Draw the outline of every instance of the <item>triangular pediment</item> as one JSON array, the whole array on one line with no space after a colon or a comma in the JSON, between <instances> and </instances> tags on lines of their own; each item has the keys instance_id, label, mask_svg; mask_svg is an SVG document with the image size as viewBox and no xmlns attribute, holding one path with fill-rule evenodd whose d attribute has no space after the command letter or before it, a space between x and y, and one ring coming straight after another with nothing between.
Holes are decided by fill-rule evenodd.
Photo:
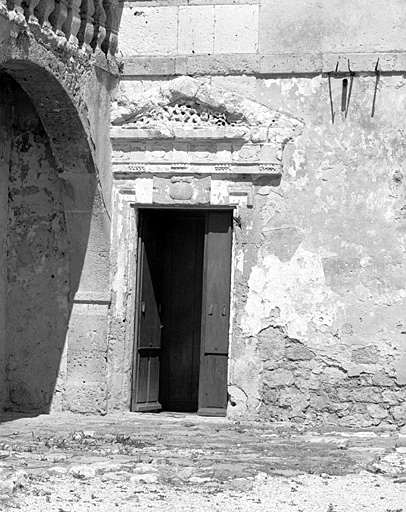
<instances>
[{"instance_id":1,"label":"triangular pediment","mask_svg":"<svg viewBox=\"0 0 406 512\"><path fill-rule=\"evenodd\" d=\"M302 130L303 123L289 115L266 107L229 90L221 89L206 83L201 83L192 77L179 77L164 84L157 85L144 93L128 99L124 96L118 101L112 105L111 120L112 125L121 129L154 130L166 137L179 133L178 128L198 132L207 129L213 134L218 130L220 139L226 129L227 136L241 138L258 142L273 139L282 143L298 135Z\"/></svg>"}]
</instances>

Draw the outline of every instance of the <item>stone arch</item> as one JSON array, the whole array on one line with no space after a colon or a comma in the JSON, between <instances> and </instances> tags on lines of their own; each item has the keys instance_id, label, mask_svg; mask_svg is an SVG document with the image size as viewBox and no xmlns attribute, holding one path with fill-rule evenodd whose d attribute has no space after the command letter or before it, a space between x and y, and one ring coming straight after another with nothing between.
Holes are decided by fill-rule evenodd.
<instances>
[{"instance_id":1,"label":"stone arch","mask_svg":"<svg viewBox=\"0 0 406 512\"><path fill-rule=\"evenodd\" d=\"M3 99L0 119L3 148L0 158L0 182L3 193L0 198L0 217L7 216L9 228L0 229L0 282L7 291L0 299L0 385L4 391L0 399L4 407L25 412L58 410L69 407L66 396L69 391L67 383L69 370L67 344L73 345L85 341L78 330L78 320L75 312L76 298L83 290L83 282L90 279L83 274L86 262L97 250L91 247L92 234L96 220L104 211L94 158L95 153L86 107L84 82L91 74L91 66L83 60L73 64L81 71L70 78L68 64L40 46L36 41L32 41L29 49L0 45L0 85ZM109 229L105 227L103 240L98 241L99 246L106 242ZM15 200L11 192L21 195ZM19 315L12 309L18 307ZM53 285L58 280L60 287ZM10 219L19 226L12 225Z\"/></svg>"}]
</instances>

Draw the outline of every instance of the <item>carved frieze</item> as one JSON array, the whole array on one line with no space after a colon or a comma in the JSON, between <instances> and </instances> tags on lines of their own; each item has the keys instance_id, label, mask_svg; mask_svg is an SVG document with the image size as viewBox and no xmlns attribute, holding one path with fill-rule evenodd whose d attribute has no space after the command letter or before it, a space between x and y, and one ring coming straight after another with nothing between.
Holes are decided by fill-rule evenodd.
<instances>
[{"instance_id":1,"label":"carved frieze","mask_svg":"<svg viewBox=\"0 0 406 512\"><path fill-rule=\"evenodd\" d=\"M256 174L281 174L281 162L279 157L280 149L271 144L234 143L206 141L202 142L195 142L175 141L171 142L153 141L142 143L135 141L125 141L121 140L113 140L113 172L116 177L125 174L137 172L164 174L175 172L199 174L223 173Z\"/></svg>"}]
</instances>

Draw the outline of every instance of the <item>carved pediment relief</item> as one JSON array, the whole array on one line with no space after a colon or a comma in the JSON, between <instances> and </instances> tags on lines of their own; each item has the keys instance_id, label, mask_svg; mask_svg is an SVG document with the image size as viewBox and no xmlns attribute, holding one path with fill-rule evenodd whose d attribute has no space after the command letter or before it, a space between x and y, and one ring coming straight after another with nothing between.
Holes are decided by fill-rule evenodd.
<instances>
[{"instance_id":1,"label":"carved pediment relief","mask_svg":"<svg viewBox=\"0 0 406 512\"><path fill-rule=\"evenodd\" d=\"M262 105L247 99L231 91L218 88L189 77L179 77L169 82L152 88L148 91L130 99L123 97L112 105L111 117L113 138L129 138L129 131L133 132L133 139L140 138L175 138L238 139L253 143L270 142L282 145L301 133L303 122L279 111L272 110Z\"/></svg>"},{"instance_id":2,"label":"carved pediment relief","mask_svg":"<svg viewBox=\"0 0 406 512\"><path fill-rule=\"evenodd\" d=\"M243 116L238 114L232 114L226 111L219 109L215 109L207 105L201 103L195 98L193 99L180 99L175 102L138 114L125 125L128 127L141 128L150 128L160 123L166 126L177 125L184 125L195 128L206 127L247 126L247 121Z\"/></svg>"}]
</instances>

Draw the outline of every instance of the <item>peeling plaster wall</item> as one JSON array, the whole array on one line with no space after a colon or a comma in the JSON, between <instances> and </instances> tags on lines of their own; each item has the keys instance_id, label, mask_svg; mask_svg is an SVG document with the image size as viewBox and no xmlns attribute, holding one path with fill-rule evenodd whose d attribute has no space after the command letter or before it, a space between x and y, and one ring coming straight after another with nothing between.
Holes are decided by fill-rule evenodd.
<instances>
[{"instance_id":1,"label":"peeling plaster wall","mask_svg":"<svg viewBox=\"0 0 406 512\"><path fill-rule=\"evenodd\" d=\"M143 0L125 2L120 37L123 60L123 79L114 96L119 106L180 75L196 76L200 83L230 90L248 99L304 120L303 134L283 147L283 173L280 184L260 177L254 184L254 207L239 211L241 224L235 225L233 263L234 277L232 297L234 315L231 324L228 415L237 418L264 418L269 420L362 427L406 423L406 355L405 216L406 184L405 151L406 63L404 22L406 14L403 1L385 2L307 0L300 6L291 1L282 3L275 0L239 0L221 2L217 0ZM346 115L341 109L342 85L345 72L351 89ZM128 374L132 361L120 353L120 367ZM120 231L120 242L129 235ZM375 66L384 73L375 76ZM132 282L123 276L123 286ZM356 72L352 82L348 71ZM338 68L341 78L333 73Z\"/></svg>"},{"instance_id":2,"label":"peeling plaster wall","mask_svg":"<svg viewBox=\"0 0 406 512\"><path fill-rule=\"evenodd\" d=\"M376 84L376 76L355 76L347 117L341 110L342 79L330 79L335 117L332 124L328 77L318 75L313 78L201 77L200 82L235 92L271 108L286 112L304 121L303 135L285 145L283 153L284 168L280 183L261 176L254 184L254 206L241 211L241 226L235 225L234 248L233 317L230 336L229 415L236 418L261 418L278 421L363 427L392 423L400 425L406 423L406 365L405 208L405 166L404 115L406 103L405 78L399 75L381 77L377 88L374 117L371 117ZM140 91L148 91L156 81L128 79L121 84L117 97L135 98ZM130 368L130 360L123 358L125 367ZM162 77L162 83L167 83L169 77Z\"/></svg>"},{"instance_id":3,"label":"peeling plaster wall","mask_svg":"<svg viewBox=\"0 0 406 512\"><path fill-rule=\"evenodd\" d=\"M340 110L341 80L333 80L333 95L336 112L335 123L331 124L328 79L320 76L312 79L239 80L219 79L215 82L238 89L268 105L282 108L305 121L305 129L295 146L286 146L284 173L279 187L262 187L257 190L254 209L249 213L238 246L234 302L237 313L233 328L231 363L231 414L236 416L255 415L269 419L368 427L384 423L405 424L406 375L405 202L405 166L404 114L406 103L405 79L401 77L382 77L377 96L375 116L370 117L376 77L358 77L354 79L353 92L347 119Z\"/></svg>"}]
</instances>

